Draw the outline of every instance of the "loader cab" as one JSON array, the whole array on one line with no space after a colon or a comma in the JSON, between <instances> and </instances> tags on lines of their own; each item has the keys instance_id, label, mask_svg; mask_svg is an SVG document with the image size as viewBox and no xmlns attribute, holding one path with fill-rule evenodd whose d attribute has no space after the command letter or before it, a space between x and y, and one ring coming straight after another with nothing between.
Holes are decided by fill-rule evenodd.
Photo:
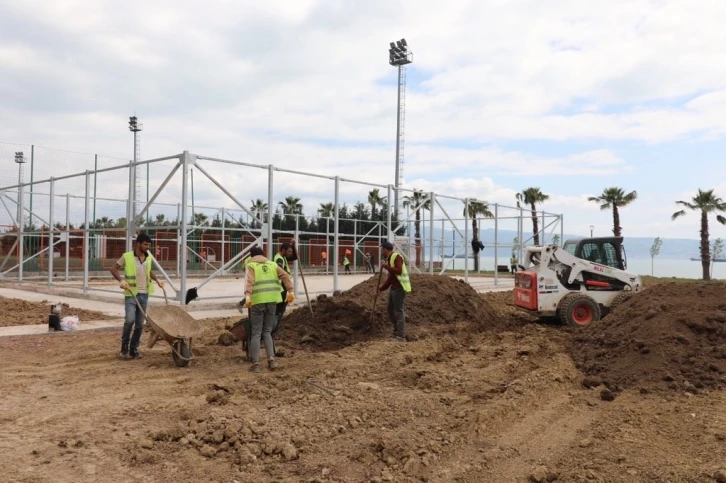
<instances>
[{"instance_id":1,"label":"loader cab","mask_svg":"<svg viewBox=\"0 0 726 483\"><path fill-rule=\"evenodd\" d=\"M622 244L624 237L599 237L597 238L588 238L568 240L563 244L563 249L576 257L620 270L625 270L627 267L627 259L625 249Z\"/></svg>"}]
</instances>

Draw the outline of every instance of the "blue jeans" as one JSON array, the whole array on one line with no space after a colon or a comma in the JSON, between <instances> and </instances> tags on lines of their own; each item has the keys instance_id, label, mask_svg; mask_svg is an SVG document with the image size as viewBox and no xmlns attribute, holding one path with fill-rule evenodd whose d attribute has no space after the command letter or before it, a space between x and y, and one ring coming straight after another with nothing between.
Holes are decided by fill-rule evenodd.
<instances>
[{"instance_id":1,"label":"blue jeans","mask_svg":"<svg viewBox=\"0 0 726 483\"><path fill-rule=\"evenodd\" d=\"M122 351L127 350L131 353L137 353L143 329L144 319L143 315L137 307L133 297L125 297L125 319L122 334ZM148 294L144 293L140 293L135 296L145 313L147 309Z\"/></svg>"},{"instance_id":2,"label":"blue jeans","mask_svg":"<svg viewBox=\"0 0 726 483\"><path fill-rule=\"evenodd\" d=\"M260 355L260 338L264 342L267 358L270 359L274 357L274 345L271 333L274 325L276 314L276 303L264 303L251 306L250 311L251 335L249 351L250 358L253 363L258 363Z\"/></svg>"}]
</instances>

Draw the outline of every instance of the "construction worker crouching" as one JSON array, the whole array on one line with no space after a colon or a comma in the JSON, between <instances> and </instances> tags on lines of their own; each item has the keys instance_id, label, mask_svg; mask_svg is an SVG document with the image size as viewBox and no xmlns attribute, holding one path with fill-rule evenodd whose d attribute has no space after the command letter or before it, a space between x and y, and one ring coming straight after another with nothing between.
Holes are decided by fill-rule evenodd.
<instances>
[{"instance_id":1,"label":"construction worker crouching","mask_svg":"<svg viewBox=\"0 0 726 483\"><path fill-rule=\"evenodd\" d=\"M274 345L271 333L275 323L277 304L283 302L280 287L280 279L287 292L285 302L290 303L294 301L293 286L290 276L273 261L269 261L260 247L253 247L250 252L251 257L246 270L246 286L245 291L246 305L250 310L250 321L251 337L249 345L249 354L252 364L250 371L255 373L260 372L259 358L260 354L260 339L264 340L269 369L274 371L278 366L275 357Z\"/></svg>"},{"instance_id":2,"label":"construction worker crouching","mask_svg":"<svg viewBox=\"0 0 726 483\"><path fill-rule=\"evenodd\" d=\"M152 281L156 281L157 285L163 289L165 283L158 278L152 269L153 258L149 252L151 240L147 234L141 233L135 238L133 251L125 252L109 271L120 284L120 288L124 289L125 303L125 319L122 333L120 357L124 359L138 359L142 357L138 350L143 329L144 317L142 311L137 309L136 300L143 310L147 310L148 297L154 293ZM124 278L119 273L119 269L124 269Z\"/></svg>"},{"instance_id":3,"label":"construction worker crouching","mask_svg":"<svg viewBox=\"0 0 726 483\"><path fill-rule=\"evenodd\" d=\"M389 318L393 326L393 335L392 340L399 341L405 341L405 302L406 294L412 290L410 281L406 266L401 255L397 253L393 252L393 246L389 241L385 241L381 244L383 257L388 261L380 266L389 272L387 279L378 289L380 293L390 287L387 309Z\"/></svg>"}]
</instances>

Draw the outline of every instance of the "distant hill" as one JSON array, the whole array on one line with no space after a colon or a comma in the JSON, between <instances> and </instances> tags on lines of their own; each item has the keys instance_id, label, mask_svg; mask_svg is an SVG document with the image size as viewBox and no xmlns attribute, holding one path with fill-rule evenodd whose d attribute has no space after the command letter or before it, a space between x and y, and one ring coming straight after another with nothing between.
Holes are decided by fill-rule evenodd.
<instances>
[{"instance_id":1,"label":"distant hill","mask_svg":"<svg viewBox=\"0 0 726 483\"><path fill-rule=\"evenodd\" d=\"M661 238L662 242L659 258L675 260L682 259L686 260L700 255L699 240L695 239ZM650 249L656 237L624 237L624 244L628 258L637 259L645 259L650 258ZM517 236L517 232L512 230L498 230L499 256L507 256L512 249L500 246L504 244L512 244L513 239ZM481 229L481 239L486 248L480 254L484 256L494 256L494 228ZM461 247L461 238L457 233L454 238L452 230L444 230L444 238L450 246L447 251L451 251L450 240L455 239L459 247ZM583 235L564 234L564 240L579 238L583 238ZM440 239L442 230L434 228L434 238ZM428 233L424 233L423 245L428 243ZM547 233L545 241L550 243L553 236ZM525 239L531 236L531 230L525 232Z\"/></svg>"}]
</instances>

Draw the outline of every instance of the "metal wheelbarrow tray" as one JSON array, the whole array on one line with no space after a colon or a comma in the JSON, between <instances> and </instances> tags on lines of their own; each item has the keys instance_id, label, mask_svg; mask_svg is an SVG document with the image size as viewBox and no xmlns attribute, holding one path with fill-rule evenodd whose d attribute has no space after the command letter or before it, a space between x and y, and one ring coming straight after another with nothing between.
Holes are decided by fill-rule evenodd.
<instances>
[{"instance_id":1,"label":"metal wheelbarrow tray","mask_svg":"<svg viewBox=\"0 0 726 483\"><path fill-rule=\"evenodd\" d=\"M158 340L163 339L170 344L172 351L172 359L177 367L186 367L193 358L192 349L192 339L201 335L204 331L203 325L192 317L188 312L178 306L170 305L156 306L149 307L145 313L136 299L137 306L144 316L150 328L150 336L147 347L152 348Z\"/></svg>"}]
</instances>

